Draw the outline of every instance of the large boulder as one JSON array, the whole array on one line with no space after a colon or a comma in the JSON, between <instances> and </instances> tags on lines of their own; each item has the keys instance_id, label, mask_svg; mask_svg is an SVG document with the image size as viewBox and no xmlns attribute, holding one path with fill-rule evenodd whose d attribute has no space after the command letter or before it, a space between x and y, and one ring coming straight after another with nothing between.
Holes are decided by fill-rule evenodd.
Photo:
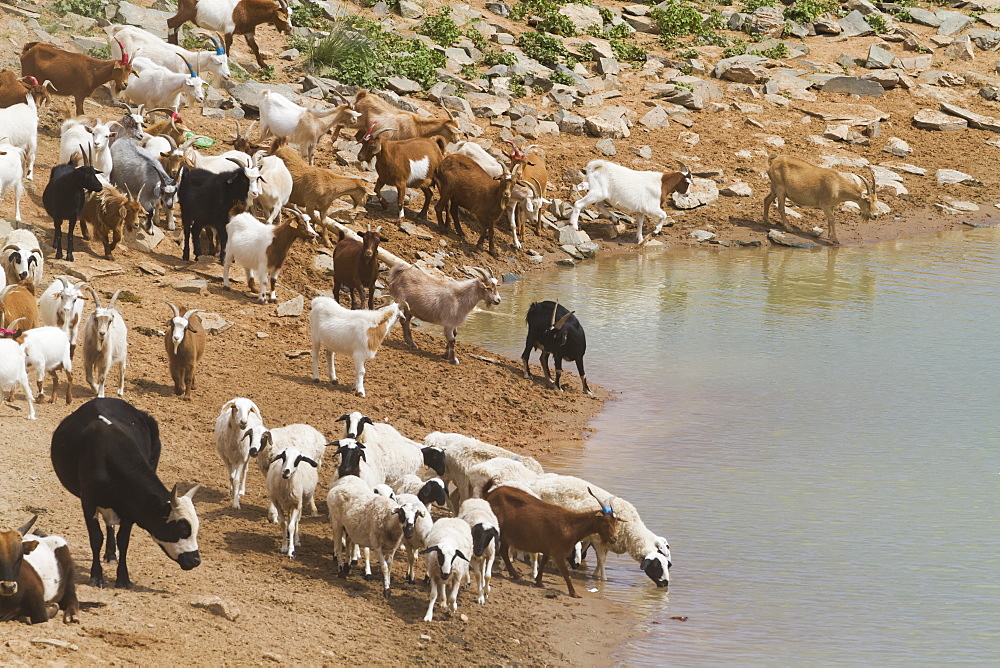
<instances>
[{"instance_id":1,"label":"large boulder","mask_svg":"<svg viewBox=\"0 0 1000 668\"><path fill-rule=\"evenodd\" d=\"M867 97L880 97L884 94L884 89L879 83L855 77L848 77L834 77L826 81L822 87L823 92L856 95Z\"/></svg>"},{"instance_id":2,"label":"large boulder","mask_svg":"<svg viewBox=\"0 0 1000 668\"><path fill-rule=\"evenodd\" d=\"M746 54L724 59L718 62L713 72L713 76L723 80L746 84L763 83L769 79L769 73L762 65L769 60L759 56Z\"/></svg>"},{"instance_id":3,"label":"large boulder","mask_svg":"<svg viewBox=\"0 0 1000 668\"><path fill-rule=\"evenodd\" d=\"M140 27L164 39L167 37L166 21L174 15L174 13L144 8L129 2L119 2L115 18L118 23Z\"/></svg>"},{"instance_id":4,"label":"large boulder","mask_svg":"<svg viewBox=\"0 0 1000 668\"><path fill-rule=\"evenodd\" d=\"M864 15L855 9L838 22L841 29L843 37L856 37L874 34L874 31L870 24L866 21Z\"/></svg>"},{"instance_id":5,"label":"large boulder","mask_svg":"<svg viewBox=\"0 0 1000 668\"><path fill-rule=\"evenodd\" d=\"M630 131L626 122L624 119L611 119L600 116L590 116L585 119L585 128L587 133L591 136L606 139L616 139L625 138L630 136Z\"/></svg>"},{"instance_id":6,"label":"large boulder","mask_svg":"<svg viewBox=\"0 0 1000 668\"><path fill-rule=\"evenodd\" d=\"M511 106L511 102L499 96L482 93L473 93L466 96L475 116L489 118L500 116L506 112Z\"/></svg>"},{"instance_id":7,"label":"large boulder","mask_svg":"<svg viewBox=\"0 0 1000 668\"><path fill-rule=\"evenodd\" d=\"M229 92L236 101L243 107L258 110L265 91L277 92L283 95L293 102L300 103L300 96L288 86L281 84L270 84L251 81L234 85Z\"/></svg>"}]
</instances>

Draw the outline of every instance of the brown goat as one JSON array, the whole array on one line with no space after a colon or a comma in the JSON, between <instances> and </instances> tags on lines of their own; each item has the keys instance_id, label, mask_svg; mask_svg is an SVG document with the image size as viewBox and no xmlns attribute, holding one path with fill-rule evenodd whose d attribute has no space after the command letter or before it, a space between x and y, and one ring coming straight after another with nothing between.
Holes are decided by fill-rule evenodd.
<instances>
[{"instance_id":1,"label":"brown goat","mask_svg":"<svg viewBox=\"0 0 1000 668\"><path fill-rule=\"evenodd\" d=\"M122 193L112 186L106 185L102 191L89 198L84 205L80 215L81 234L85 237L88 222L94 229L94 238L103 242L106 259L111 259L111 254L120 242L123 231L134 231L138 229L140 215L146 215L143 206L135 199Z\"/></svg>"},{"instance_id":2,"label":"brown goat","mask_svg":"<svg viewBox=\"0 0 1000 668\"><path fill-rule=\"evenodd\" d=\"M44 42L28 42L22 49L20 59L23 76L34 76L37 80L50 82L52 91L57 95L74 97L76 105L76 115L84 115L84 99L93 94L94 90L105 83L110 83L120 91L126 88L129 75L133 73L130 56L124 52L121 60L102 60L83 54L68 52Z\"/></svg>"},{"instance_id":3,"label":"brown goat","mask_svg":"<svg viewBox=\"0 0 1000 668\"><path fill-rule=\"evenodd\" d=\"M167 20L169 43L177 45L179 28L188 21L210 31L216 31L223 34L226 54L230 53L234 35L243 35L247 44L255 55L257 63L260 67L265 67L265 63L261 55L255 39L255 30L258 25L270 24L280 33L288 33L291 29L287 0L239 0L228 17L212 17L221 20L219 26L205 21L197 22L199 0L179 0L177 14ZM219 13L215 8L214 13Z\"/></svg>"},{"instance_id":4,"label":"brown goat","mask_svg":"<svg viewBox=\"0 0 1000 668\"><path fill-rule=\"evenodd\" d=\"M204 354L206 345L206 335L198 314L202 309L188 309L182 317L177 307L169 302L165 302L172 308L173 316L165 325L166 334L165 343L168 361L176 395L180 395L185 402L191 400L191 391L196 389L196 375L197 367Z\"/></svg>"},{"instance_id":5,"label":"brown goat","mask_svg":"<svg viewBox=\"0 0 1000 668\"><path fill-rule=\"evenodd\" d=\"M15 73L9 70L1 70L0 75L0 108L5 108L25 102L25 96L30 93L34 99L36 105L39 109L50 101L49 88L52 82L46 81L40 85L35 77L27 76L19 79Z\"/></svg>"},{"instance_id":6,"label":"brown goat","mask_svg":"<svg viewBox=\"0 0 1000 668\"><path fill-rule=\"evenodd\" d=\"M435 208L439 227L443 231L449 230L449 219L454 223L456 231L460 236L464 236L458 213L460 207L469 212L481 225L481 234L476 247L481 248L485 239L489 238L489 253L496 257L494 237L496 222L506 211L513 186L519 179L523 164L516 166L513 173L509 172L505 165L503 175L495 178L488 175L474 160L463 154L451 154L442 161L435 175L434 179L439 191L439 200Z\"/></svg>"},{"instance_id":7,"label":"brown goat","mask_svg":"<svg viewBox=\"0 0 1000 668\"><path fill-rule=\"evenodd\" d=\"M534 218L536 226L536 235L541 236L543 219L541 209L548 183L548 175L544 151L540 150L537 145L530 145L523 152L512 142L507 142L512 148L509 156L512 162L512 167L523 164L519 180L524 182L532 191L535 205L534 210L531 214ZM516 242L518 233L524 238L523 216L518 216L517 221L517 229L513 230Z\"/></svg>"},{"instance_id":8,"label":"brown goat","mask_svg":"<svg viewBox=\"0 0 1000 668\"><path fill-rule=\"evenodd\" d=\"M243 152L249 155L253 155L257 151L266 148L266 145L252 142L251 137L252 131L257 122L256 120L252 121L245 134L242 133L238 120L233 119L236 126L236 134L234 138L225 140L225 143L232 145L235 150Z\"/></svg>"},{"instance_id":9,"label":"brown goat","mask_svg":"<svg viewBox=\"0 0 1000 668\"><path fill-rule=\"evenodd\" d=\"M425 118L415 113L400 109L370 91L362 90L356 94L352 109L360 114L354 126L359 128L356 134L357 141L361 141L369 132L372 125L377 123L380 128L391 128L392 131L388 138L400 140L414 138L440 136L445 139L445 145L456 141L461 138L461 133L455 120L449 111L444 109L449 118ZM339 125L333 137L339 132Z\"/></svg>"},{"instance_id":10,"label":"brown goat","mask_svg":"<svg viewBox=\"0 0 1000 668\"><path fill-rule=\"evenodd\" d=\"M153 114L155 112L159 112L169 114L168 118L153 124L146 128L146 134L153 136L163 135L171 138L176 144L180 144L184 142L190 129L184 122L177 112L169 109L161 108L145 111L145 115Z\"/></svg>"},{"instance_id":11,"label":"brown goat","mask_svg":"<svg viewBox=\"0 0 1000 668\"><path fill-rule=\"evenodd\" d=\"M418 217L425 218L429 209L432 195L431 187L438 167L444 159L444 151L447 141L441 136L395 140L386 139L381 136L393 129L387 126L376 130L373 123L363 138L363 146L358 157L363 163L377 157L375 168L377 175L375 191L384 211L389 204L381 195L382 186L389 185L396 189L400 220L405 218L406 187L420 188L426 199Z\"/></svg>"},{"instance_id":12,"label":"brown goat","mask_svg":"<svg viewBox=\"0 0 1000 668\"><path fill-rule=\"evenodd\" d=\"M487 491L484 498L489 503L500 525L500 544L499 549L509 573L515 580L520 578L510 559L509 548L541 554L536 581L536 586L542 586L545 565L551 556L566 581L570 597L579 598L573 586L568 569L567 560L575 544L591 534L598 534L603 541L612 542L617 536L618 522L623 521L616 517L612 508L604 506L598 498L588 489L599 505L597 511L575 511L544 501L521 489L507 486L502 486Z\"/></svg>"},{"instance_id":13,"label":"brown goat","mask_svg":"<svg viewBox=\"0 0 1000 668\"><path fill-rule=\"evenodd\" d=\"M9 285L0 291L0 328L7 328L10 324L20 320L18 327L22 332L41 326L41 320L36 299L36 288L31 275L14 285Z\"/></svg>"},{"instance_id":14,"label":"brown goat","mask_svg":"<svg viewBox=\"0 0 1000 668\"><path fill-rule=\"evenodd\" d=\"M379 265L378 250L381 226L372 231L370 223L366 231L361 234L362 240L358 241L342 235L333 252L334 268L334 298L339 303L341 285L347 287L350 293L352 309L363 308L365 299L365 289L368 289L368 310L374 310L374 294Z\"/></svg>"}]
</instances>

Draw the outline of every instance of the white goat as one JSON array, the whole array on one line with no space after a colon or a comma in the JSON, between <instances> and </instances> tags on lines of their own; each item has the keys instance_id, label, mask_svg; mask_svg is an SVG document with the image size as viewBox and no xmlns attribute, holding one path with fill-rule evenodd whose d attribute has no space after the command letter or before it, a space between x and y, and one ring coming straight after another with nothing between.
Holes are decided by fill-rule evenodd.
<instances>
[{"instance_id":1,"label":"white goat","mask_svg":"<svg viewBox=\"0 0 1000 668\"><path fill-rule=\"evenodd\" d=\"M69 119L62 124L61 131L59 164L72 162L78 166L82 166L84 162L84 156L92 156L92 164L105 178L109 176L113 168L113 163L110 149L111 141L117 137L117 133L111 131L109 125L100 123L92 125L81 119Z\"/></svg>"},{"instance_id":2,"label":"white goat","mask_svg":"<svg viewBox=\"0 0 1000 668\"><path fill-rule=\"evenodd\" d=\"M637 242L641 243L645 240L642 231L644 217L648 215L655 216L658 222L652 233L658 235L668 216L663 209L673 192L685 193L694 181L690 172L681 162L681 171L670 172L638 171L604 160L592 160L585 169L587 180L581 189L588 190L587 194L574 204L570 220L573 229L579 229L578 220L583 208L589 205L596 205L603 215L610 217L609 206L635 214L637 225Z\"/></svg>"},{"instance_id":3,"label":"white goat","mask_svg":"<svg viewBox=\"0 0 1000 668\"><path fill-rule=\"evenodd\" d=\"M7 395L7 401L12 401L15 390L19 386L23 389L29 408L27 419L32 420L36 419L33 396L27 374L25 354L20 345L11 338L0 338L0 392Z\"/></svg>"},{"instance_id":4,"label":"white goat","mask_svg":"<svg viewBox=\"0 0 1000 668\"><path fill-rule=\"evenodd\" d=\"M215 173L220 173L237 170L241 165L254 164L252 157L244 152L235 150L227 151L221 154L212 156L204 155L190 146L185 152L185 158L192 167L209 171ZM232 159L238 160L240 165L233 164Z\"/></svg>"},{"instance_id":5,"label":"white goat","mask_svg":"<svg viewBox=\"0 0 1000 668\"><path fill-rule=\"evenodd\" d=\"M253 433L249 428L253 426L262 426L263 422L259 408L251 399L237 397L224 404L216 420L214 432L216 449L227 468L233 508L240 509L240 495L245 494L246 478Z\"/></svg>"},{"instance_id":6,"label":"white goat","mask_svg":"<svg viewBox=\"0 0 1000 668\"><path fill-rule=\"evenodd\" d=\"M314 506L314 495L318 480L317 470L319 463L292 447L282 449L271 461L266 478L269 499L276 510L283 537L281 551L290 558L294 558L295 547L299 545L299 523L301 519L304 502Z\"/></svg>"},{"instance_id":7,"label":"white goat","mask_svg":"<svg viewBox=\"0 0 1000 668\"><path fill-rule=\"evenodd\" d=\"M58 276L45 290L39 300L39 312L44 325L60 327L69 336L71 347L71 356L75 352L84 306L84 299L81 291L87 284L81 281L73 285L67 276Z\"/></svg>"},{"instance_id":8,"label":"white goat","mask_svg":"<svg viewBox=\"0 0 1000 668\"><path fill-rule=\"evenodd\" d=\"M334 359L336 353L352 355L355 366L355 393L364 398L365 361L374 358L381 344L400 315L399 305L394 303L376 310L352 310L342 307L332 298L320 296L313 299L311 303L310 321L312 342L313 380L319 381L319 356L321 348L327 352L327 370L331 381L337 383Z\"/></svg>"},{"instance_id":9,"label":"white goat","mask_svg":"<svg viewBox=\"0 0 1000 668\"><path fill-rule=\"evenodd\" d=\"M44 268L44 258L38 240L31 231L24 229L15 229L9 233L0 252L0 257L8 284L13 286L30 275L35 286L41 286Z\"/></svg>"},{"instance_id":10,"label":"white goat","mask_svg":"<svg viewBox=\"0 0 1000 668\"><path fill-rule=\"evenodd\" d=\"M322 112L318 112L293 103L280 93L265 90L259 106L261 141L270 136L287 137L290 142L298 145L302 156L308 160L309 164L313 164L315 150L322 137L335 125L353 125L361 115L345 104Z\"/></svg>"},{"instance_id":11,"label":"white goat","mask_svg":"<svg viewBox=\"0 0 1000 668\"><path fill-rule=\"evenodd\" d=\"M470 564L473 583L478 591L478 603L483 606L491 590L492 569L499 541L499 522L487 501L478 498L465 500L460 507L459 518L467 522L471 528L473 543L473 553Z\"/></svg>"},{"instance_id":12,"label":"white goat","mask_svg":"<svg viewBox=\"0 0 1000 668\"><path fill-rule=\"evenodd\" d=\"M0 110L0 132L6 137L9 144L21 148L25 153L26 158L25 175L26 180L33 180L33 171L37 146L38 114L34 99L30 93L25 95L26 101Z\"/></svg>"},{"instance_id":13,"label":"white goat","mask_svg":"<svg viewBox=\"0 0 1000 668\"><path fill-rule=\"evenodd\" d=\"M44 396L44 382L46 375L52 375L53 387L49 403L54 403L58 387L58 371L64 371L67 380L66 403L70 404L72 397L72 365L69 336L59 327L45 326L29 330L24 333L21 346L24 351L26 369L29 375L33 372L37 375L38 389L37 400L42 403Z\"/></svg>"},{"instance_id":14,"label":"white goat","mask_svg":"<svg viewBox=\"0 0 1000 668\"><path fill-rule=\"evenodd\" d=\"M260 193L256 201L256 205L261 214L267 216L267 223L272 224L277 220L283 207L288 203L293 187L292 177L283 160L276 156L264 156L262 150L254 154L254 161L259 163L259 168L262 179Z\"/></svg>"},{"instance_id":15,"label":"white goat","mask_svg":"<svg viewBox=\"0 0 1000 668\"><path fill-rule=\"evenodd\" d=\"M468 574L470 557L473 552L473 541L470 525L460 518L442 518L435 522L425 539L426 548L420 551L425 556L427 572L430 578L430 601L423 621L433 621L433 611L439 595L443 599L446 609L454 615L457 611L457 599L459 591Z\"/></svg>"},{"instance_id":16,"label":"white goat","mask_svg":"<svg viewBox=\"0 0 1000 668\"><path fill-rule=\"evenodd\" d=\"M25 153L20 147L12 145L4 137L0 142L0 202L9 190L14 192L14 219L16 224L21 223L20 203L24 193L24 187L23 182L25 162Z\"/></svg>"},{"instance_id":17,"label":"white goat","mask_svg":"<svg viewBox=\"0 0 1000 668\"><path fill-rule=\"evenodd\" d=\"M481 146L475 142L463 140L456 143L453 153L466 155L474 161L490 176L496 178L502 176L503 172L503 167L499 161L491 155Z\"/></svg>"},{"instance_id":18,"label":"white goat","mask_svg":"<svg viewBox=\"0 0 1000 668\"><path fill-rule=\"evenodd\" d=\"M190 65L188 73L179 73L157 64L145 56L134 58L133 65L133 72L129 77L128 86L122 93L122 99L130 103L143 104L151 108L178 108L183 101L193 106L204 102L204 82ZM179 60L184 57L178 55Z\"/></svg>"},{"instance_id":19,"label":"white goat","mask_svg":"<svg viewBox=\"0 0 1000 668\"><path fill-rule=\"evenodd\" d=\"M170 44L143 29L134 26L112 25L107 30L112 39L112 58L121 59L121 47L113 40L119 40L127 53L135 54L141 48L143 57L147 57L154 62L175 72L187 74L188 70L186 65L178 56L192 64L197 71L211 74L216 85L221 80L229 80L231 75L227 56L220 40L207 32L191 31L210 39L213 45L213 50L191 51L178 45Z\"/></svg>"},{"instance_id":20,"label":"white goat","mask_svg":"<svg viewBox=\"0 0 1000 668\"><path fill-rule=\"evenodd\" d=\"M256 280L260 303L277 302L276 285L290 246L296 239L315 240L318 235L312 226L308 215L291 210L294 214L288 222L277 226L262 223L249 213L242 213L232 217L226 225L228 241L223 270L223 288L229 290L229 273L231 265L234 261L245 269L248 286L253 291Z\"/></svg>"},{"instance_id":21,"label":"white goat","mask_svg":"<svg viewBox=\"0 0 1000 668\"><path fill-rule=\"evenodd\" d=\"M111 368L117 364L120 369L120 380L117 395L123 397L126 370L128 345L127 338L127 328L121 315L115 308L120 289L114 293L107 307L102 306L99 296L91 286L87 285L95 303L95 310L90 313L83 328L83 351L82 360L87 382L101 399L105 396L105 387ZM96 371L96 383L94 377Z\"/></svg>"}]
</instances>

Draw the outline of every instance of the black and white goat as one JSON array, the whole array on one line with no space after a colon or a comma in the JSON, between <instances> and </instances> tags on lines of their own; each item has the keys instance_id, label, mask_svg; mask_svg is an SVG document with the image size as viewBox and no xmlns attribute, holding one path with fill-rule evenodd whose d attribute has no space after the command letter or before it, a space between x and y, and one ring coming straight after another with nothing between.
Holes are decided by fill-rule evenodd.
<instances>
[{"instance_id":1,"label":"black and white goat","mask_svg":"<svg viewBox=\"0 0 1000 668\"><path fill-rule=\"evenodd\" d=\"M589 395L593 394L588 385L583 363L583 358L586 351L586 339L583 327L572 311L560 306L557 301L532 302L525 319L528 326L528 332L522 357L524 368L524 378L531 380L532 376L529 368L529 356L533 349L541 350L540 362L548 385L561 392L562 360L575 361L580 375L584 392ZM554 384L550 376L548 361L550 355L555 357L555 377Z\"/></svg>"},{"instance_id":2,"label":"black and white goat","mask_svg":"<svg viewBox=\"0 0 1000 668\"><path fill-rule=\"evenodd\" d=\"M179 191L179 197L184 235L183 260L190 261L190 242L193 234L195 256L201 255L200 231L207 225L216 230L220 251L220 263L224 262L228 236L226 226L230 219L230 213L235 205L240 204L248 207L253 199L259 195L261 176L257 165L249 158L245 161L229 158L239 168L218 174L202 169L184 170Z\"/></svg>"}]
</instances>

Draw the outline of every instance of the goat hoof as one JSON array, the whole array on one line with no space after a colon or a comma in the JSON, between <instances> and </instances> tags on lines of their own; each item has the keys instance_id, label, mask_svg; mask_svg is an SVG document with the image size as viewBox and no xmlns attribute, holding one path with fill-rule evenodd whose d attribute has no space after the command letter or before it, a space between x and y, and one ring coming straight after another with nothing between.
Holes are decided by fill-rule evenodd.
<instances>
[{"instance_id":1,"label":"goat hoof","mask_svg":"<svg viewBox=\"0 0 1000 668\"><path fill-rule=\"evenodd\" d=\"M372 574L370 574L366 573L364 576L364 580L367 581L371 581L373 578Z\"/></svg>"},{"instance_id":2,"label":"goat hoof","mask_svg":"<svg viewBox=\"0 0 1000 668\"><path fill-rule=\"evenodd\" d=\"M384 589L383 594L384 598L388 600L389 599L391 598L391 591L389 588L385 588L387 589Z\"/></svg>"}]
</instances>

